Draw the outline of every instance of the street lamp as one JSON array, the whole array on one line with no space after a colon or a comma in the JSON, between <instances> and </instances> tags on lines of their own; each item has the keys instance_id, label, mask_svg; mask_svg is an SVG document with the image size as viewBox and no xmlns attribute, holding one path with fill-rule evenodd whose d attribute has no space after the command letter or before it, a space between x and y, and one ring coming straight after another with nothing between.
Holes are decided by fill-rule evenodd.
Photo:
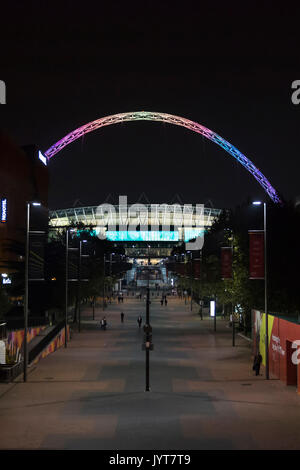
<instances>
[{"instance_id":1,"label":"street lamp","mask_svg":"<svg viewBox=\"0 0 300 470\"><path fill-rule=\"evenodd\" d=\"M266 366L266 379L269 379L269 349L268 342L269 344L268 333L268 316L267 293L267 207L266 202L254 201L252 204L256 206L259 206L263 204L264 208L264 292L265 312L265 316L266 320L265 325L266 332L265 333L265 344Z\"/></svg>"},{"instance_id":2,"label":"street lamp","mask_svg":"<svg viewBox=\"0 0 300 470\"><path fill-rule=\"evenodd\" d=\"M76 230L68 227L66 229L66 243L65 264L65 349L67 346L67 335L68 315L68 284L69 280L68 275L69 275L68 271L69 261L69 250L70 252L69 243L69 232L74 233L75 231Z\"/></svg>"},{"instance_id":3,"label":"street lamp","mask_svg":"<svg viewBox=\"0 0 300 470\"><path fill-rule=\"evenodd\" d=\"M41 202L30 201L32 202L27 202L26 207L26 234L25 257L25 282L24 305L24 337L23 344L24 342L23 353L24 351L23 378L24 382L28 381L27 380L28 352L27 336L28 328L28 294L29 272L29 245L30 223L30 205L37 206L41 206Z\"/></svg>"},{"instance_id":4,"label":"street lamp","mask_svg":"<svg viewBox=\"0 0 300 470\"><path fill-rule=\"evenodd\" d=\"M147 276L148 280L146 292L147 292L146 299L146 320L144 328L145 336L146 361L146 387L145 391L150 391L150 377L149 379L150 371L150 355L151 335L152 329L150 325L150 272L149 268L150 262L150 245L148 245L148 261Z\"/></svg>"}]
</instances>

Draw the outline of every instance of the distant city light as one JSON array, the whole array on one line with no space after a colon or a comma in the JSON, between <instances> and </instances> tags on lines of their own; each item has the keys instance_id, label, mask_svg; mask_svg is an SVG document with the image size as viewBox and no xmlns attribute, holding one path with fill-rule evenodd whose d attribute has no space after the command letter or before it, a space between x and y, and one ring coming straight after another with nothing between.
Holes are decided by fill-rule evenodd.
<instances>
[{"instance_id":1,"label":"distant city light","mask_svg":"<svg viewBox=\"0 0 300 470\"><path fill-rule=\"evenodd\" d=\"M260 201L255 201L251 204L256 205L260 205L263 203Z\"/></svg>"},{"instance_id":2,"label":"distant city light","mask_svg":"<svg viewBox=\"0 0 300 470\"><path fill-rule=\"evenodd\" d=\"M1 274L2 278L2 284L5 285L10 284L12 283L11 278L10 279L6 273L3 273Z\"/></svg>"}]
</instances>

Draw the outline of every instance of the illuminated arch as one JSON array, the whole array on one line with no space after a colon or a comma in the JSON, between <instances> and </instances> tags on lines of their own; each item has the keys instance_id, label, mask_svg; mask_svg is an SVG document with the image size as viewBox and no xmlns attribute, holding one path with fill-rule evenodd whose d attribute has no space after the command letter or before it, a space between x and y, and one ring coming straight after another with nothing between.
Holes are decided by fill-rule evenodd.
<instances>
[{"instance_id":1,"label":"illuminated arch","mask_svg":"<svg viewBox=\"0 0 300 470\"><path fill-rule=\"evenodd\" d=\"M144 120L149 121L160 121L184 127L202 135L215 143L224 149L249 171L262 187L272 200L276 203L281 203L280 197L267 179L252 162L235 147L216 133L201 125L200 124L178 116L156 112L148 112L143 111L139 112L130 112L112 115L101 118L86 124L78 128L67 135L53 145L44 153L48 160L69 144L86 134L102 127L123 122Z\"/></svg>"}]
</instances>

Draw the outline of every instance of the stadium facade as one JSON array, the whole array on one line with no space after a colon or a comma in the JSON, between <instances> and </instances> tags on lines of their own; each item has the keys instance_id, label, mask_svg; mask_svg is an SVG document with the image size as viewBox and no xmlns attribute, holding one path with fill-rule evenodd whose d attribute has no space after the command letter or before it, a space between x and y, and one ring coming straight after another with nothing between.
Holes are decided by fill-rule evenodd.
<instances>
[{"instance_id":1,"label":"stadium facade","mask_svg":"<svg viewBox=\"0 0 300 470\"><path fill-rule=\"evenodd\" d=\"M212 208L206 208L202 205L180 204L169 205L165 204L143 204L139 203L128 206L124 204L114 205L104 203L99 206L80 207L50 211L50 228L55 232L63 229L68 226L76 226L80 224L91 227L99 237L110 241L116 246L120 245L124 248L127 259L132 265L132 269L127 272L125 278L119 282L128 288L139 289L148 285L153 288L165 288L174 284L172 277L168 272L165 265L165 259L171 255L173 248L194 239L198 236L202 236L220 214L221 210Z\"/></svg>"},{"instance_id":2,"label":"stadium facade","mask_svg":"<svg viewBox=\"0 0 300 470\"><path fill-rule=\"evenodd\" d=\"M220 209L206 208L202 205L181 204L142 204L139 203L128 206L124 211L124 205L120 205L102 204L98 206L80 207L50 211L50 227L59 229L68 226L81 223L85 225L94 227L97 235L113 242L164 242L179 243L186 242L193 239L210 227L214 220L220 215Z\"/></svg>"}]
</instances>

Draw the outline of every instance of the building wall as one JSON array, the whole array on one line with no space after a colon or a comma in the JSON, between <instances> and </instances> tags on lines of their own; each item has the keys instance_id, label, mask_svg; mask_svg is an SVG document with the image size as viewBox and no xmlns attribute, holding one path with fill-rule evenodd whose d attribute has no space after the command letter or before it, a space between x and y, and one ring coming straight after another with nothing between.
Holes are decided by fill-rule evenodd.
<instances>
[{"instance_id":1,"label":"building wall","mask_svg":"<svg viewBox=\"0 0 300 470\"><path fill-rule=\"evenodd\" d=\"M0 223L0 273L9 272L14 271L4 266L9 262L13 262L22 261L20 254L16 254L14 250L7 245L12 243L19 244L24 248L26 228L26 201L38 200L46 209L48 206L48 168L38 159L38 149L34 146L18 147L9 136L0 131L0 198L7 198L7 219L6 223Z\"/></svg>"},{"instance_id":2,"label":"building wall","mask_svg":"<svg viewBox=\"0 0 300 470\"><path fill-rule=\"evenodd\" d=\"M213 222L219 215L221 210L217 209L205 208L203 213L196 213L195 206L193 208L193 212L187 217L184 216L184 206L177 205L175 212L169 213L164 204L164 210L160 210L157 204L148 204L144 206L142 211L136 213L130 209L130 204L128 204L127 211L120 210L119 205L111 206L111 211L104 215L103 211L96 206L73 208L50 211L50 225L54 227L62 227L68 225L73 222L80 222L85 224L94 226L97 234L101 234L111 241L120 241L124 243L127 241L136 242L147 241L151 242L164 241L174 242L178 241L187 241L203 234L206 229L211 226ZM149 230L149 226L156 227L156 229ZM110 228L106 231L107 225L114 226ZM179 216L180 209L182 216ZM169 208L171 211L172 204Z\"/></svg>"},{"instance_id":3,"label":"building wall","mask_svg":"<svg viewBox=\"0 0 300 470\"><path fill-rule=\"evenodd\" d=\"M300 324L295 323L272 315L268 315L268 335L269 367L270 373L284 382L288 385L294 385L300 394L300 364L293 364L299 358L298 362L300 362L300 346L293 347L295 341L300 341ZM252 310L253 330L253 349L254 355L258 348L263 358L263 365L266 365L265 343L266 321L265 314L256 310Z\"/></svg>"},{"instance_id":4,"label":"building wall","mask_svg":"<svg viewBox=\"0 0 300 470\"><path fill-rule=\"evenodd\" d=\"M7 348L11 354L17 354L19 351L22 355L23 350L24 330L16 330L8 332L7 343ZM46 357L50 354L54 352L65 344L65 329L63 328L60 332L51 342L39 355L33 362L33 365L37 363L42 359ZM38 335L47 327L44 326L38 327L28 328L27 337L28 344L32 339ZM67 329L67 340L70 341L70 328L68 324Z\"/></svg>"},{"instance_id":5,"label":"building wall","mask_svg":"<svg viewBox=\"0 0 300 470\"><path fill-rule=\"evenodd\" d=\"M17 354L18 350L20 352L22 352L23 348L24 334L24 329L19 330L9 331L7 337L7 346L11 354ZM45 326L42 326L38 327L29 327L27 331L27 341L28 343L43 330L47 327Z\"/></svg>"},{"instance_id":6,"label":"building wall","mask_svg":"<svg viewBox=\"0 0 300 470\"><path fill-rule=\"evenodd\" d=\"M33 362L33 364L37 364L40 360L46 357L54 352L65 344L65 328L63 328L60 332L53 340L41 353ZM67 329L67 340L69 343L70 339L70 328L68 324Z\"/></svg>"}]
</instances>

